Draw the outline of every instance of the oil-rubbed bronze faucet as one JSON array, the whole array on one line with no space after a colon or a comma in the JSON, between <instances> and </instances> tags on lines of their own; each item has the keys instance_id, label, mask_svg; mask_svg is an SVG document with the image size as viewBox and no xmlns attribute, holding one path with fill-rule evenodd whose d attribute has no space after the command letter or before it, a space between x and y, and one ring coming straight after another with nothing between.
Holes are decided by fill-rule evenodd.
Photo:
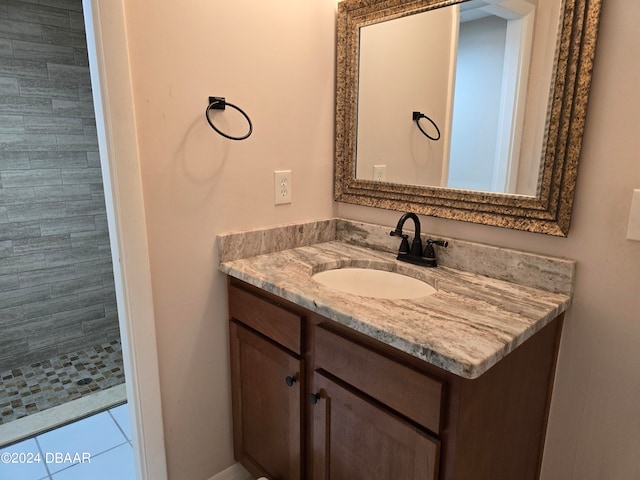
<instances>
[{"instance_id":1,"label":"oil-rubbed bronze faucet","mask_svg":"<svg viewBox=\"0 0 640 480\"><path fill-rule=\"evenodd\" d=\"M436 240L428 239L424 251L422 246L420 221L416 214L410 212L402 215L396 227L396 229L390 232L390 236L400 236L402 239L397 257L398 260L418 265L430 267L436 267L437 265L433 244L447 248L448 242L443 240ZM412 219L414 224L415 236L409 248L408 235L403 233L403 225L408 219Z\"/></svg>"}]
</instances>

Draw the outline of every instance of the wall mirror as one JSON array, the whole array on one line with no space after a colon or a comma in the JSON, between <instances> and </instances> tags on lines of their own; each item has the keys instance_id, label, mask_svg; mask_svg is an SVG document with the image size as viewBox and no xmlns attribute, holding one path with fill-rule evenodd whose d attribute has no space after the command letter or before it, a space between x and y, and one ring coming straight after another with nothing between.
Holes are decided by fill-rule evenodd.
<instances>
[{"instance_id":1,"label":"wall mirror","mask_svg":"<svg viewBox=\"0 0 640 480\"><path fill-rule=\"evenodd\" d=\"M338 4L335 197L338 201L563 236L568 232L592 70L601 0L346 0Z\"/></svg>"}]
</instances>

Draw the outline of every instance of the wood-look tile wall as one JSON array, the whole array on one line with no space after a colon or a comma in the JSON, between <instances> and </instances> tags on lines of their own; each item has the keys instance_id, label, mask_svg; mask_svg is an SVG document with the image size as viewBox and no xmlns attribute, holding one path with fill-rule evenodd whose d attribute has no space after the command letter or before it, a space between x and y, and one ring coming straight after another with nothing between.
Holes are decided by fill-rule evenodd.
<instances>
[{"instance_id":1,"label":"wood-look tile wall","mask_svg":"<svg viewBox=\"0 0 640 480\"><path fill-rule=\"evenodd\" d=\"M98 149L81 0L0 0L0 371L108 341L119 336L110 250Z\"/></svg>"}]
</instances>

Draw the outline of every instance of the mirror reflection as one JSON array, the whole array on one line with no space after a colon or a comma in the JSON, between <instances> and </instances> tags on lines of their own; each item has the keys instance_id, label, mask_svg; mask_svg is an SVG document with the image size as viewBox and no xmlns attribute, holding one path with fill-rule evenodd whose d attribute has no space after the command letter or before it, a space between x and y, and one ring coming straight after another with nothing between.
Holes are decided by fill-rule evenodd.
<instances>
[{"instance_id":1,"label":"mirror reflection","mask_svg":"<svg viewBox=\"0 0 640 480\"><path fill-rule=\"evenodd\" d=\"M547 113L553 76L562 5L556 0L473 0L466 2L362 26L359 33L355 177L359 180L371 180L396 184L432 186L533 196L538 196L539 175L544 148Z\"/></svg>"}]
</instances>

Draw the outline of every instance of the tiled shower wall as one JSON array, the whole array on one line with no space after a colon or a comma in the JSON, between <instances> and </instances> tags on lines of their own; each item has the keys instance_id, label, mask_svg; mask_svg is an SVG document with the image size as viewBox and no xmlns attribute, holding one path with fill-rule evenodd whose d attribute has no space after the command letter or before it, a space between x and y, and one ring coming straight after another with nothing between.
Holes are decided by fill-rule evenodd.
<instances>
[{"instance_id":1,"label":"tiled shower wall","mask_svg":"<svg viewBox=\"0 0 640 480\"><path fill-rule=\"evenodd\" d=\"M0 370L27 364L114 339L119 337L111 261L91 90L81 0L0 0Z\"/></svg>"}]
</instances>

